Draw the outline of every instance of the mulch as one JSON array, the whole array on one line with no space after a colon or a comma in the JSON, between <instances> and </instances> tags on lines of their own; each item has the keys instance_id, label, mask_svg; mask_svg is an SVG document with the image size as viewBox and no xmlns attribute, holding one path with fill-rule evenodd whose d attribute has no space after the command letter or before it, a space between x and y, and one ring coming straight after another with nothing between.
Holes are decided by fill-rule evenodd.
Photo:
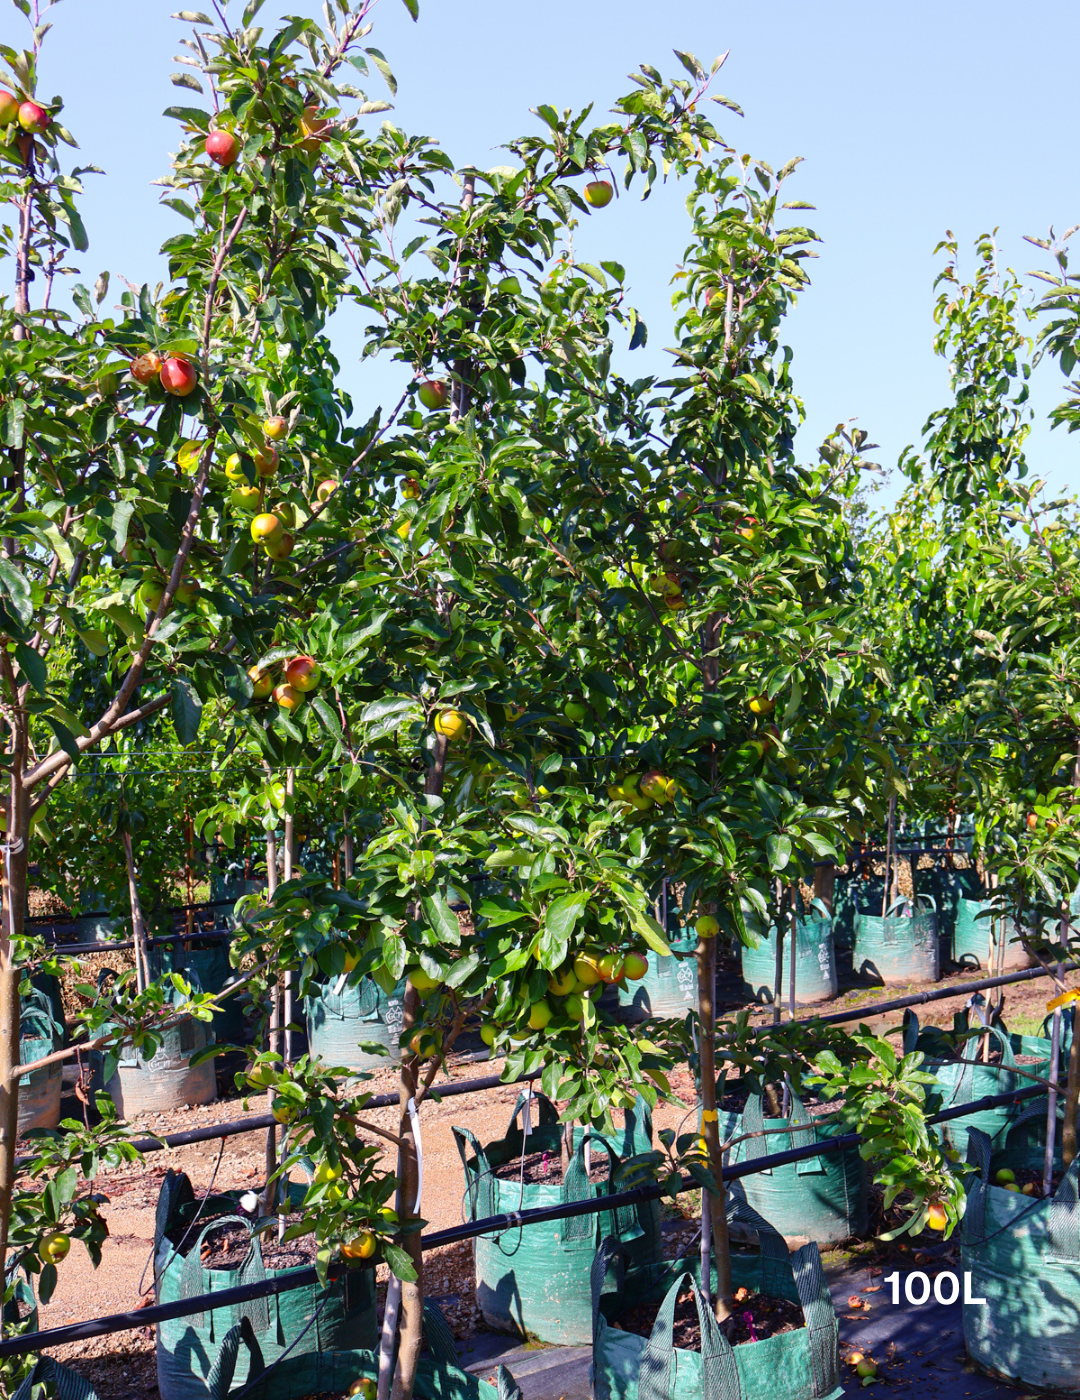
<instances>
[{"instance_id":1,"label":"mulch","mask_svg":"<svg viewBox=\"0 0 1080 1400\"><path fill-rule=\"evenodd\" d=\"M739 1288L735 1295L735 1307L731 1316L719 1326L731 1346L758 1341L803 1327L805 1322L801 1306L790 1301ZM675 1347L689 1351L701 1351L700 1323L693 1293L688 1290L678 1296L674 1315L673 1342ZM624 1330L645 1337L650 1336L664 1299L638 1303L623 1313L615 1324Z\"/></svg>"}]
</instances>

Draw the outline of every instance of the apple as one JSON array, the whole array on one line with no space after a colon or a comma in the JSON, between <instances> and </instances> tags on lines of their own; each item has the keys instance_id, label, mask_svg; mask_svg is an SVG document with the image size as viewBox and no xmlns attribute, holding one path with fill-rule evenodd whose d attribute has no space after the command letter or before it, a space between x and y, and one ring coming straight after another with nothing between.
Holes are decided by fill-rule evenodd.
<instances>
[{"instance_id":1,"label":"apple","mask_svg":"<svg viewBox=\"0 0 1080 1400\"><path fill-rule=\"evenodd\" d=\"M662 804L670 801L669 780L657 770L651 770L643 776L640 784L641 792L655 802Z\"/></svg>"},{"instance_id":2,"label":"apple","mask_svg":"<svg viewBox=\"0 0 1080 1400\"><path fill-rule=\"evenodd\" d=\"M632 952L626 955L623 964L623 977L628 980L638 980L644 977L648 971L649 965L647 957L639 953Z\"/></svg>"},{"instance_id":3,"label":"apple","mask_svg":"<svg viewBox=\"0 0 1080 1400\"><path fill-rule=\"evenodd\" d=\"M318 116L319 108L315 106L307 106L299 122L299 128L301 135L300 146L302 150L310 153L318 150L325 139L325 132L329 124L327 119Z\"/></svg>"},{"instance_id":4,"label":"apple","mask_svg":"<svg viewBox=\"0 0 1080 1400\"><path fill-rule=\"evenodd\" d=\"M580 1021L584 1013L584 1004L585 998L581 992L574 992L565 999L564 1006L565 1013L572 1021Z\"/></svg>"},{"instance_id":5,"label":"apple","mask_svg":"<svg viewBox=\"0 0 1080 1400\"><path fill-rule=\"evenodd\" d=\"M550 994L559 997L565 997L578 989L578 982L572 968L565 968L561 972L553 973L548 979L548 990Z\"/></svg>"},{"instance_id":6,"label":"apple","mask_svg":"<svg viewBox=\"0 0 1080 1400\"><path fill-rule=\"evenodd\" d=\"M495 1027L489 1023L486 1023L480 1027L479 1033L482 1042L490 1048L494 1045L497 1033Z\"/></svg>"},{"instance_id":7,"label":"apple","mask_svg":"<svg viewBox=\"0 0 1080 1400\"><path fill-rule=\"evenodd\" d=\"M605 180L595 180L586 185L584 189L584 197L587 204L594 208L600 209L605 207L610 203L614 193L612 184Z\"/></svg>"},{"instance_id":8,"label":"apple","mask_svg":"<svg viewBox=\"0 0 1080 1400\"><path fill-rule=\"evenodd\" d=\"M156 612L164 596L165 590L165 584L155 577L144 579L138 590L138 594L140 601L149 611Z\"/></svg>"},{"instance_id":9,"label":"apple","mask_svg":"<svg viewBox=\"0 0 1080 1400\"><path fill-rule=\"evenodd\" d=\"M283 532L281 523L277 516L271 513L263 512L253 518L250 525L251 538L257 543L264 543L268 541L275 541L280 538Z\"/></svg>"},{"instance_id":10,"label":"apple","mask_svg":"<svg viewBox=\"0 0 1080 1400\"><path fill-rule=\"evenodd\" d=\"M271 695L273 688L273 679L269 672L261 670L257 666L253 666L248 669L248 674L253 684L253 700L265 700Z\"/></svg>"},{"instance_id":11,"label":"apple","mask_svg":"<svg viewBox=\"0 0 1080 1400\"><path fill-rule=\"evenodd\" d=\"M288 421L283 417L275 415L265 420L262 425L263 434L268 439L275 442L284 438L288 430Z\"/></svg>"},{"instance_id":12,"label":"apple","mask_svg":"<svg viewBox=\"0 0 1080 1400\"><path fill-rule=\"evenodd\" d=\"M434 724L435 732L445 737L451 742L461 739L468 732L468 721L466 715L459 710L448 709L442 711L435 717Z\"/></svg>"},{"instance_id":13,"label":"apple","mask_svg":"<svg viewBox=\"0 0 1080 1400\"><path fill-rule=\"evenodd\" d=\"M293 687L287 684L282 684L275 687L272 692L273 698L279 708L287 712L295 712L303 704L305 696Z\"/></svg>"},{"instance_id":14,"label":"apple","mask_svg":"<svg viewBox=\"0 0 1080 1400\"><path fill-rule=\"evenodd\" d=\"M229 493L228 503L235 509L248 513L252 513L258 510L261 499L261 492L259 488L245 484L237 487Z\"/></svg>"},{"instance_id":15,"label":"apple","mask_svg":"<svg viewBox=\"0 0 1080 1400\"><path fill-rule=\"evenodd\" d=\"M942 1205L938 1202L933 1202L929 1205L926 1224L929 1228L936 1231L945 1231L948 1221L947 1215Z\"/></svg>"},{"instance_id":16,"label":"apple","mask_svg":"<svg viewBox=\"0 0 1080 1400\"><path fill-rule=\"evenodd\" d=\"M666 609L673 611L680 611L685 609L686 605L686 600L682 593L666 594L663 599Z\"/></svg>"},{"instance_id":17,"label":"apple","mask_svg":"<svg viewBox=\"0 0 1080 1400\"><path fill-rule=\"evenodd\" d=\"M272 508L273 513L280 519L284 528L291 529L295 527L296 523L296 511L294 506L288 502L280 502L275 504Z\"/></svg>"},{"instance_id":18,"label":"apple","mask_svg":"<svg viewBox=\"0 0 1080 1400\"><path fill-rule=\"evenodd\" d=\"M178 451L176 460L178 465L184 473L189 473L196 469L199 464L203 450L207 444L204 439L185 441Z\"/></svg>"},{"instance_id":19,"label":"apple","mask_svg":"<svg viewBox=\"0 0 1080 1400\"><path fill-rule=\"evenodd\" d=\"M718 920L712 914L704 914L698 918L695 924L695 931L699 938L707 940L716 937L721 929Z\"/></svg>"},{"instance_id":20,"label":"apple","mask_svg":"<svg viewBox=\"0 0 1080 1400\"><path fill-rule=\"evenodd\" d=\"M273 1103L271 1109L272 1115L279 1124L288 1124L294 1121L298 1112L297 1106L288 1100L281 1098L276 1098Z\"/></svg>"},{"instance_id":21,"label":"apple","mask_svg":"<svg viewBox=\"0 0 1080 1400\"><path fill-rule=\"evenodd\" d=\"M1020 1193L1021 1189L1017 1183L1013 1182L1004 1183L1004 1190L1015 1193Z\"/></svg>"},{"instance_id":22,"label":"apple","mask_svg":"<svg viewBox=\"0 0 1080 1400\"><path fill-rule=\"evenodd\" d=\"M617 954L610 953L601 957L597 966L602 981L608 984L614 983L620 980L622 976L623 959Z\"/></svg>"},{"instance_id":23,"label":"apple","mask_svg":"<svg viewBox=\"0 0 1080 1400\"><path fill-rule=\"evenodd\" d=\"M855 1368L858 1375L863 1378L874 1377L878 1374L878 1368L872 1359L864 1357L858 1361Z\"/></svg>"},{"instance_id":24,"label":"apple","mask_svg":"<svg viewBox=\"0 0 1080 1400\"><path fill-rule=\"evenodd\" d=\"M589 954L580 954L574 958L573 967L573 972L581 986L587 987L597 984L602 979L597 960Z\"/></svg>"},{"instance_id":25,"label":"apple","mask_svg":"<svg viewBox=\"0 0 1080 1400\"><path fill-rule=\"evenodd\" d=\"M534 1031L542 1030L548 1025L552 1016L552 1009L546 1000L541 999L531 1005L530 1012L527 1023L529 1028Z\"/></svg>"},{"instance_id":26,"label":"apple","mask_svg":"<svg viewBox=\"0 0 1080 1400\"><path fill-rule=\"evenodd\" d=\"M17 120L20 105L17 98L8 91L0 89L0 127L7 127Z\"/></svg>"},{"instance_id":27,"label":"apple","mask_svg":"<svg viewBox=\"0 0 1080 1400\"><path fill-rule=\"evenodd\" d=\"M995 1182L1000 1185L1015 1182L1015 1174L1010 1168L1001 1168L995 1174Z\"/></svg>"},{"instance_id":28,"label":"apple","mask_svg":"<svg viewBox=\"0 0 1080 1400\"><path fill-rule=\"evenodd\" d=\"M418 390L418 396L422 405L430 411L437 411L445 408L450 398L450 388L448 383L444 381L427 380L421 383Z\"/></svg>"},{"instance_id":29,"label":"apple","mask_svg":"<svg viewBox=\"0 0 1080 1400\"><path fill-rule=\"evenodd\" d=\"M1029 830L1034 831L1038 825L1038 816L1034 813L1028 813L1026 819L1026 825Z\"/></svg>"},{"instance_id":30,"label":"apple","mask_svg":"<svg viewBox=\"0 0 1080 1400\"><path fill-rule=\"evenodd\" d=\"M1034 1196L1037 1191L1036 1183L1028 1182L1023 1185L1021 1189L1022 1194L1030 1196Z\"/></svg>"},{"instance_id":31,"label":"apple","mask_svg":"<svg viewBox=\"0 0 1080 1400\"><path fill-rule=\"evenodd\" d=\"M258 1090L264 1090L270 1088L277 1078L277 1072L271 1064L267 1063L254 1065L247 1073L246 1080L248 1085L252 1088Z\"/></svg>"},{"instance_id":32,"label":"apple","mask_svg":"<svg viewBox=\"0 0 1080 1400\"><path fill-rule=\"evenodd\" d=\"M756 695L751 698L749 702L750 712L757 716L771 715L775 709L775 701L763 695Z\"/></svg>"},{"instance_id":33,"label":"apple","mask_svg":"<svg viewBox=\"0 0 1080 1400\"><path fill-rule=\"evenodd\" d=\"M583 722L588 714L588 709L586 705L578 701L568 701L563 708L563 714L569 720L575 723Z\"/></svg>"},{"instance_id":34,"label":"apple","mask_svg":"<svg viewBox=\"0 0 1080 1400\"><path fill-rule=\"evenodd\" d=\"M316 489L316 498L319 503L323 504L328 501L338 488L338 483L335 479L328 478L320 482Z\"/></svg>"},{"instance_id":35,"label":"apple","mask_svg":"<svg viewBox=\"0 0 1080 1400\"><path fill-rule=\"evenodd\" d=\"M174 596L181 605L190 606L195 603L201 594L201 583L196 579L184 577L178 585Z\"/></svg>"},{"instance_id":36,"label":"apple","mask_svg":"<svg viewBox=\"0 0 1080 1400\"><path fill-rule=\"evenodd\" d=\"M418 967L410 971L408 975L408 980L422 998L427 996L432 991L439 986L439 981Z\"/></svg>"},{"instance_id":37,"label":"apple","mask_svg":"<svg viewBox=\"0 0 1080 1400\"><path fill-rule=\"evenodd\" d=\"M47 111L32 101L25 101L18 108L18 123L24 132L36 134L42 134L48 129L50 122L50 117Z\"/></svg>"},{"instance_id":38,"label":"apple","mask_svg":"<svg viewBox=\"0 0 1080 1400\"><path fill-rule=\"evenodd\" d=\"M283 533L278 539L269 541L264 545L269 558L277 562L283 562L289 557L295 545L295 537L290 533Z\"/></svg>"},{"instance_id":39,"label":"apple","mask_svg":"<svg viewBox=\"0 0 1080 1400\"><path fill-rule=\"evenodd\" d=\"M156 352L150 351L133 359L130 366L130 372L137 382L143 385L147 385L157 378L162 367L162 359Z\"/></svg>"},{"instance_id":40,"label":"apple","mask_svg":"<svg viewBox=\"0 0 1080 1400\"><path fill-rule=\"evenodd\" d=\"M422 493L422 487L418 478L414 476L409 476L403 480L401 488L402 494L405 499L412 500L418 499Z\"/></svg>"},{"instance_id":41,"label":"apple","mask_svg":"<svg viewBox=\"0 0 1080 1400\"><path fill-rule=\"evenodd\" d=\"M69 1252L71 1245L71 1240L69 1235L61 1231L55 1231L44 1237L39 1246L39 1255L45 1262L55 1264L64 1259Z\"/></svg>"},{"instance_id":42,"label":"apple","mask_svg":"<svg viewBox=\"0 0 1080 1400\"><path fill-rule=\"evenodd\" d=\"M373 1256L377 1247L377 1238L370 1232L364 1232L354 1239L341 1245L341 1256L348 1259L367 1259Z\"/></svg>"},{"instance_id":43,"label":"apple","mask_svg":"<svg viewBox=\"0 0 1080 1400\"><path fill-rule=\"evenodd\" d=\"M212 130L206 138L204 147L207 156L219 166L228 167L234 164L240 155L240 143L232 133L221 130Z\"/></svg>"},{"instance_id":44,"label":"apple","mask_svg":"<svg viewBox=\"0 0 1080 1400\"><path fill-rule=\"evenodd\" d=\"M285 676L287 683L298 691L305 693L313 691L318 688L321 678L321 668L315 659L308 655L300 655L289 659L285 669Z\"/></svg>"},{"instance_id":45,"label":"apple","mask_svg":"<svg viewBox=\"0 0 1080 1400\"><path fill-rule=\"evenodd\" d=\"M160 381L166 392L178 397L185 397L195 390L197 383L197 372L187 360L174 356L165 360L160 369Z\"/></svg>"},{"instance_id":46,"label":"apple","mask_svg":"<svg viewBox=\"0 0 1080 1400\"><path fill-rule=\"evenodd\" d=\"M276 448L269 443L253 449L253 459L257 475L264 477L272 476L277 470L279 463L279 455Z\"/></svg>"},{"instance_id":47,"label":"apple","mask_svg":"<svg viewBox=\"0 0 1080 1400\"><path fill-rule=\"evenodd\" d=\"M349 1397L360 1397L360 1400L375 1400L377 1393L377 1382L371 1377L360 1377L352 1383L347 1393Z\"/></svg>"}]
</instances>

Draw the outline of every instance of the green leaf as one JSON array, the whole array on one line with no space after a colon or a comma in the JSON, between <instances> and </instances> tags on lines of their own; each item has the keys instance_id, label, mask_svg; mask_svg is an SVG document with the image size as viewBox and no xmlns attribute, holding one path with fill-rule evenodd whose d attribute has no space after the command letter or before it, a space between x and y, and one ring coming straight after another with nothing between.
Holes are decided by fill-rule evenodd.
<instances>
[{"instance_id":1,"label":"green leaf","mask_svg":"<svg viewBox=\"0 0 1080 1400\"><path fill-rule=\"evenodd\" d=\"M52 729L60 745L72 759L79 759L80 753L76 738L69 728L53 715L48 714L43 717Z\"/></svg>"},{"instance_id":2,"label":"green leaf","mask_svg":"<svg viewBox=\"0 0 1080 1400\"><path fill-rule=\"evenodd\" d=\"M645 912L631 907L629 911L631 925L653 951L662 956L671 955L671 948L663 929L657 921Z\"/></svg>"},{"instance_id":3,"label":"green leaf","mask_svg":"<svg viewBox=\"0 0 1080 1400\"><path fill-rule=\"evenodd\" d=\"M448 943L454 946L460 945L461 937L460 925L456 916L440 892L424 896L421 902L425 918L429 926L435 933L440 943Z\"/></svg>"},{"instance_id":4,"label":"green leaf","mask_svg":"<svg viewBox=\"0 0 1080 1400\"><path fill-rule=\"evenodd\" d=\"M199 82L193 75L186 73L174 73L170 75L170 80L175 86L187 88L202 94L204 90L202 86Z\"/></svg>"},{"instance_id":5,"label":"green leaf","mask_svg":"<svg viewBox=\"0 0 1080 1400\"><path fill-rule=\"evenodd\" d=\"M29 623L33 615L33 609L29 586L21 572L8 560L0 558L0 586L9 598L17 618L24 626Z\"/></svg>"},{"instance_id":6,"label":"green leaf","mask_svg":"<svg viewBox=\"0 0 1080 1400\"><path fill-rule=\"evenodd\" d=\"M479 954L474 951L454 963L444 979L444 985L452 989L456 989L464 984L482 964Z\"/></svg>"},{"instance_id":7,"label":"green leaf","mask_svg":"<svg viewBox=\"0 0 1080 1400\"><path fill-rule=\"evenodd\" d=\"M545 927L551 938L562 943L568 942L588 901L588 896L581 893L573 893L558 897L548 907L545 918Z\"/></svg>"},{"instance_id":8,"label":"green leaf","mask_svg":"<svg viewBox=\"0 0 1080 1400\"><path fill-rule=\"evenodd\" d=\"M417 1278L417 1274L410 1257L404 1249L395 1244L385 1243L383 1247L383 1257L392 1273L404 1282L414 1282ZM405 4L409 5L409 0L405 0Z\"/></svg>"},{"instance_id":9,"label":"green leaf","mask_svg":"<svg viewBox=\"0 0 1080 1400\"><path fill-rule=\"evenodd\" d=\"M329 734L336 739L341 739L343 733L339 718L332 708L322 696L316 696L311 699L311 707Z\"/></svg>"},{"instance_id":10,"label":"green leaf","mask_svg":"<svg viewBox=\"0 0 1080 1400\"><path fill-rule=\"evenodd\" d=\"M415 22L418 18L419 10L418 0L402 0L411 17Z\"/></svg>"},{"instance_id":11,"label":"green leaf","mask_svg":"<svg viewBox=\"0 0 1080 1400\"><path fill-rule=\"evenodd\" d=\"M185 677L175 677L172 683L172 714L175 728L180 744L186 745L194 742L198 735L203 709L202 702L192 685Z\"/></svg>"},{"instance_id":12,"label":"green leaf","mask_svg":"<svg viewBox=\"0 0 1080 1400\"><path fill-rule=\"evenodd\" d=\"M26 644L21 642L16 645L15 652L15 657L21 673L39 694L44 695L46 690L48 675L45 661L33 648Z\"/></svg>"},{"instance_id":13,"label":"green leaf","mask_svg":"<svg viewBox=\"0 0 1080 1400\"><path fill-rule=\"evenodd\" d=\"M391 93L397 95L397 84L396 79L381 51L368 47L365 51L372 60L378 70L382 75Z\"/></svg>"},{"instance_id":14,"label":"green leaf","mask_svg":"<svg viewBox=\"0 0 1080 1400\"><path fill-rule=\"evenodd\" d=\"M58 1277L56 1266L51 1263L46 1263L43 1267L39 1276L38 1285L38 1291L39 1301L43 1304L49 1303L55 1289Z\"/></svg>"}]
</instances>

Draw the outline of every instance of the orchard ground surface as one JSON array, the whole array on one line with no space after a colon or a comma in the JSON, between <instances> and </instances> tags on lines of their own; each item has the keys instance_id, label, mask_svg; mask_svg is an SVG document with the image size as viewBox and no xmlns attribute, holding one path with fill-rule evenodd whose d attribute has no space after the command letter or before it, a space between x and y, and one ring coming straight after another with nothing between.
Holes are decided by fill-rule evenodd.
<instances>
[{"instance_id":1,"label":"orchard ground surface","mask_svg":"<svg viewBox=\"0 0 1080 1400\"><path fill-rule=\"evenodd\" d=\"M1017 1392L972 1371L964 1353L959 1305L893 1306L882 1276L892 1270L922 1269L932 1277L939 1269L958 1269L958 1250L936 1238L906 1244L856 1243L829 1251L825 1261L840 1321L843 1352L868 1351L881 1366L882 1381L869 1388L919 1389L937 1400L985 1400ZM196 1189L249 1189L262 1183L266 1135L260 1131L146 1155L144 1162L99 1178L96 1187L110 1197L104 1212L111 1230L97 1271L79 1245L64 1263L55 1296L40 1312L44 1328L127 1310L152 1301L151 1254L156 1203L161 1182L169 1167L187 1172ZM458 1341L462 1364L486 1376L497 1359L509 1364L529 1400L568 1400L589 1396L588 1349L527 1346L486 1330L475 1303L471 1242L462 1242L425 1254L426 1292L442 1305ZM464 1123L485 1143L504 1134L519 1088L507 1086L429 1103L423 1113L425 1186L423 1212L433 1231L461 1222L464 1178L450 1127ZM103 1400L156 1396L153 1330L147 1328L60 1347L54 1354L90 1379ZM234 1093L213 1104L166 1114L145 1114L131 1121L136 1136L183 1131L266 1111L262 1097L244 1101ZM1011 1029L1036 1032L1045 1014L1047 984L1041 981L1006 988L1006 1019ZM666 1250L670 1256L693 1249L700 1207L697 1195L687 1194L676 1209L664 1206ZM926 989L927 983L889 988L851 987L833 1002L799 1010L800 1017L839 1011ZM660 1105L653 1125L684 1130L694 1103L693 1081L686 1071L673 1077L672 1088L682 1102ZM717 997L726 1012L742 1004L735 964L724 960ZM947 1025L962 1002L949 1000L918 1008L923 1023ZM451 1078L460 1080L498 1071L500 1063L452 1065ZM372 1093L396 1092L396 1071L388 1067L370 1080ZM869 1020L875 1032L899 1027L903 1013L892 1012ZM396 1107L372 1111L372 1120L388 1129L396 1125ZM934 986L969 981L980 974L957 973ZM845 1367L846 1390L853 1395L862 1385ZM771 1020L771 1008L763 1007L754 1020ZM69 1098L64 1111L75 1112L77 1105ZM879 1212L875 1229L886 1227Z\"/></svg>"}]
</instances>

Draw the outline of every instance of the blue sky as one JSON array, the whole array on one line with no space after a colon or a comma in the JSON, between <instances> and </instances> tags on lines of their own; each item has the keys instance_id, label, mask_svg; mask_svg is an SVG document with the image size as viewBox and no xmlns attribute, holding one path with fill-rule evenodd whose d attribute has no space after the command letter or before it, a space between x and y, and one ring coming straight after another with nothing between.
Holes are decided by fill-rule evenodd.
<instances>
[{"instance_id":1,"label":"blue sky","mask_svg":"<svg viewBox=\"0 0 1080 1400\"><path fill-rule=\"evenodd\" d=\"M370 42L384 51L401 84L392 119L406 129L436 136L459 164L499 164L499 144L533 128L529 107L596 105L598 117L629 86L625 75L643 61L674 74L673 48L690 49L706 62L730 49L717 89L743 106L745 120L716 109L716 124L729 142L778 166L793 155L805 156L791 193L818 206L806 219L822 238L811 287L790 319L786 339L795 352L795 379L808 413L798 446L807 459L832 425L853 418L881 445L876 458L889 466L948 393L945 368L932 354L933 247L949 228L968 247L979 233L998 227L1002 261L1025 273L1043 256L1022 239L1080 223L1075 141L1074 5L1058 0L957 0L884 5L852 0L731 6L703 0L544 0L452 0L421 0L420 22L414 25L400 0L379 0ZM160 280L165 267L156 249L179 226L176 216L159 206L151 181L166 171L178 128L159 115L168 104L194 99L168 82L185 26L169 18L172 4L151 0L65 0L49 14L55 25L45 44L41 93L65 97L65 121L80 142L82 159L103 166L106 176L90 176L83 207L92 247L80 265L89 283L104 268L135 283ZM590 260L613 257L627 266L633 299L650 325L650 344L631 361L636 373L664 372L671 322L669 277L686 243L686 217L680 193L668 187L642 206L633 194L586 222L576 245ZM396 397L397 371L357 365L358 322L346 317L335 328L335 347L361 414ZM1040 422L1028 451L1033 467L1059 488L1080 489L1080 437L1050 432ZM1040 419L1061 394L1061 374L1049 363L1037 375L1034 399ZM259 18L269 25L279 13L320 13L305 0L269 0ZM22 47L21 20L11 6L0 23L0 40ZM376 78L369 95L385 96Z\"/></svg>"}]
</instances>

